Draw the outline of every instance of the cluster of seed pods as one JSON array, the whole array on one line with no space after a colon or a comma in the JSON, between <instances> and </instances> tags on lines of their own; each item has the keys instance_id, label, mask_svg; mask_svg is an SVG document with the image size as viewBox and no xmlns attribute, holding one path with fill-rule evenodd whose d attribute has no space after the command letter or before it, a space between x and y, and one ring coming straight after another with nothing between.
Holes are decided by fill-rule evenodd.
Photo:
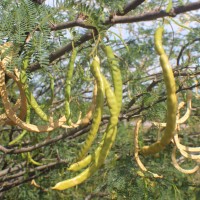
<instances>
[{"instance_id":1,"label":"cluster of seed pods","mask_svg":"<svg viewBox=\"0 0 200 200\"><path fill-rule=\"evenodd\" d=\"M65 114L59 119L55 121L43 111L30 91L28 86L26 73L30 57L27 55L23 61L23 65L20 72L16 69L14 74L6 69L7 65L12 61L12 53L10 53L1 60L0 65L0 94L2 103L4 107L5 113L1 114L0 119L2 124L16 125L22 128L23 132L9 144L11 145L19 141L27 131L36 132L34 133L50 132L60 127L65 128L73 128L82 125L87 125L92 117L92 122L90 130L84 144L79 152L75 162L69 168L69 170L76 171L84 168L88 166L83 172L73 178L56 184L52 189L59 190L63 190L78 185L87 179L101 167L105 160L115 140L117 130L118 118L120 113L122 102L122 83L121 74L118 66L118 62L110 46L103 46L102 48L107 57L109 67L112 78L114 90L112 90L109 82L101 72L99 56L94 57L90 67L91 72L95 80L94 86L93 99L89 110L84 118L75 123L71 121L70 101L71 85L71 80L73 76L74 65L77 52L75 48L73 49L70 61L67 70L65 88ZM86 156L94 140L99 129L102 117L104 101L106 99L110 114L110 118L106 129L99 145L93 153ZM5 73L16 82L20 92L20 96L13 108L8 96L5 80ZM47 122L47 125L38 125L30 123L30 106L41 119ZM6 43L1 49L2 54L10 48L12 48L12 43ZM36 165L41 165L32 159L30 153L28 153L28 161ZM18 116L17 112L20 108L20 113Z\"/></svg>"},{"instance_id":2,"label":"cluster of seed pods","mask_svg":"<svg viewBox=\"0 0 200 200\"><path fill-rule=\"evenodd\" d=\"M191 104L192 96L190 92L187 96L187 109L184 115L180 119L180 114L179 112L181 108L185 106L185 102L180 102L177 107L176 86L175 81L172 69L169 62L168 58L163 48L162 43L163 27L160 27L156 30L154 39L155 41L155 48L157 52L160 57L160 63L162 68L167 95L167 123L163 123L153 122L153 125L159 127L164 127L165 129L163 134L160 140L149 146L145 146L139 149L138 142L138 137L139 129L141 122L141 118L137 121L134 133L135 153L135 158L138 165L142 171L147 171L153 174L154 177L158 178L162 178L162 176L158 175L147 170L141 161L139 157L139 153L144 155L153 154L160 152L165 146L171 142L173 142L174 146L172 153L172 162L175 168L181 172L187 174L191 174L195 172L199 169L200 157L200 147L192 147L186 146L181 144L178 134L180 130L180 124L183 124L189 117L191 113ZM176 149L178 149L181 155L185 158L194 160L198 164L192 169L183 169L179 164L176 158Z\"/></svg>"},{"instance_id":3,"label":"cluster of seed pods","mask_svg":"<svg viewBox=\"0 0 200 200\"><path fill-rule=\"evenodd\" d=\"M72 114L70 108L71 84L77 52L76 48L73 47L71 56L66 73L65 92L65 114L57 120L46 114L38 104L32 93L30 92L27 80L27 69L30 59L29 55L25 56L20 72L15 68L14 73L7 70L7 66L12 60L12 51L1 59L0 66L0 95L5 113L0 115L0 123L7 125L18 126L23 129L22 133L8 144L12 145L21 140L27 131L38 133L54 131L57 128L72 128L89 124L92 118L92 124L86 139L81 149L78 153L74 163L69 166L68 170L74 171L84 170L74 177L58 183L50 189L59 190L64 190L79 185L95 173L103 164L116 138L118 120L122 105L122 80L118 62L114 55L113 51L110 46L101 46L102 49L106 56L112 79L113 90L109 82L102 73L100 60L98 56L94 56L93 60L90 66L90 70L95 80L93 94L93 99L90 107L86 115L74 124L71 119ZM200 147L189 147L181 144L178 135L179 125L183 123L189 118L191 111L191 95L188 96L187 103L187 110L184 116L180 118L179 111L184 105L184 101L178 105L176 93L176 85L174 75L167 56L162 45L162 38L164 27L160 27L156 30L154 39L156 52L159 56L166 88L167 100L167 116L166 123L159 123L153 122L154 126L165 127L164 132L160 140L150 145L139 148L138 139L139 128L141 121L140 119L136 124L134 141L135 145L135 159L139 166L144 171L148 171L139 158L139 154L147 155L151 154L155 154L161 151L172 141L175 145L172 154L172 162L176 169L184 173L194 173L199 169L200 155ZM102 137L101 141L93 153L88 154L97 134L102 120L103 110L105 99L109 109L110 117L106 128ZM9 99L8 93L6 88L5 75L9 76L17 84L20 94L20 96L13 107ZM184 157L197 161L197 165L192 169L182 169L178 163L175 154L177 148ZM34 109L35 113L44 121L48 124L45 125L30 124L30 108ZM12 50L12 43L5 43L1 48L1 55L11 48ZM28 155L28 161L36 165L42 164L33 160L29 152ZM149 171L155 178L162 178L162 176Z\"/></svg>"}]
</instances>

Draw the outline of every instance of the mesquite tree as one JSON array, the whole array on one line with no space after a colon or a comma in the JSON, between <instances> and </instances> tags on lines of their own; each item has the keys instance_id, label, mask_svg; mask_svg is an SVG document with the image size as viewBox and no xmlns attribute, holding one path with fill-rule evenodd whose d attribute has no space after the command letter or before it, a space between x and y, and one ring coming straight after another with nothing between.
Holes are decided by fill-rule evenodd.
<instances>
[{"instance_id":1,"label":"mesquite tree","mask_svg":"<svg viewBox=\"0 0 200 200\"><path fill-rule=\"evenodd\" d=\"M69 194L67 189L79 185L79 190L84 187L86 181L98 180L96 185L100 185L109 192L102 193L101 188L95 193L90 194L87 199L91 198L96 195L100 197L109 195L114 199L119 197L116 188L101 184L103 179L98 178L94 175L100 173L104 174L115 165L110 163L117 162L128 171L135 170L128 178L144 180L152 184L166 178L164 170L159 170L158 164L152 168L148 167L149 156L156 155L157 157L171 154L172 160L160 158L166 166L171 165L177 170L185 174L198 173L199 168L200 152L198 133L200 69L199 64L199 16L200 2L173 1L169 0L157 1L136 0L132 1L123 0L111 1L69 1L65 0L47 1L23 0L17 1L5 0L0 3L0 53L1 57L0 66L0 102L1 106L0 121L0 169L0 190L2 198L8 198L10 189L20 188L27 183L32 183L26 186L31 193L37 189L41 192L52 195L59 194L61 199L66 197L53 190L65 190ZM124 161L124 152L128 153L131 162ZM191 135L182 135L183 130ZM135 186L126 185L126 190ZM125 185L121 180L120 188ZM179 160L175 155L179 151ZM181 162L187 163L182 167Z\"/></svg>"}]
</instances>

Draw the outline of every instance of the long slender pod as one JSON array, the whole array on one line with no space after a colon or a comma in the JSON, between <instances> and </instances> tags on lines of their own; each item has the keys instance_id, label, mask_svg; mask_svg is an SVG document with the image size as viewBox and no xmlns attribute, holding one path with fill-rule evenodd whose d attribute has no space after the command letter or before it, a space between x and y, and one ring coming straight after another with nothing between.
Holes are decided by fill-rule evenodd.
<instances>
[{"instance_id":1,"label":"long slender pod","mask_svg":"<svg viewBox=\"0 0 200 200\"><path fill-rule=\"evenodd\" d=\"M88 151L92 144L95 138L98 131L101 120L103 110L104 96L104 85L102 77L100 70L100 66L99 59L96 57L93 61L91 65L91 71L93 75L95 78L97 85L97 95L95 111L93 117L93 119L91 127L84 144L81 149L78 155L78 159L76 160L81 160L85 155Z\"/></svg>"},{"instance_id":2,"label":"long slender pod","mask_svg":"<svg viewBox=\"0 0 200 200\"><path fill-rule=\"evenodd\" d=\"M94 154L92 156L92 162L90 166L78 175L75 177L58 183L51 189L60 190L64 190L75 186L79 184L80 184L86 180L98 170L103 164L115 140L116 135L117 131L117 127L119 111L118 112L117 102L114 94L110 86L105 78L103 78L104 82L105 89L105 93L107 100L108 105L110 112L110 119L107 127L102 140L99 146L96 150Z\"/></svg>"},{"instance_id":3,"label":"long slender pod","mask_svg":"<svg viewBox=\"0 0 200 200\"><path fill-rule=\"evenodd\" d=\"M192 108L191 99L192 101L191 97L192 98L191 94L188 93L187 96L187 109L184 115L180 118L179 118L177 114L177 118L176 123L178 125L184 123L190 116ZM160 127L166 127L166 123L163 123L153 122L154 125ZM184 106L185 102L180 102L178 106L178 109L176 110L179 110Z\"/></svg>"},{"instance_id":4,"label":"long slender pod","mask_svg":"<svg viewBox=\"0 0 200 200\"><path fill-rule=\"evenodd\" d=\"M106 140L106 134L104 134L104 136L100 144L95 151L95 153L94 154L90 154L81 160L77 162L72 164L68 169L70 171L78 171L86 167L95 160L95 157L100 155L103 144L105 141L103 140ZM115 132L114 132L112 137L111 140L114 141L116 136L117 130L117 128Z\"/></svg>"},{"instance_id":5,"label":"long slender pod","mask_svg":"<svg viewBox=\"0 0 200 200\"><path fill-rule=\"evenodd\" d=\"M16 114L12 109L10 105L10 100L9 102L8 97L5 86L3 86L1 90L0 94L2 98L2 101L4 105L6 113L9 118L10 119L17 125L23 129L27 130L28 131L37 132L35 133L48 132L53 131L55 129L62 126L66 121L65 115L58 120L54 122L52 122L47 125L35 126L37 125L27 123L23 121L19 118L18 118Z\"/></svg>"},{"instance_id":6,"label":"long slender pod","mask_svg":"<svg viewBox=\"0 0 200 200\"><path fill-rule=\"evenodd\" d=\"M139 154L139 146L138 142L139 128L142 121L140 118L136 123L135 129L134 132L134 156L137 163L141 170L147 172L151 173L155 178L161 178L163 177L159 175L148 170L147 169L144 165L140 159Z\"/></svg>"},{"instance_id":7,"label":"long slender pod","mask_svg":"<svg viewBox=\"0 0 200 200\"><path fill-rule=\"evenodd\" d=\"M156 31L154 36L155 44L155 48L157 52L160 57L160 63L162 68L167 94L167 114L166 127L163 135L161 139L153 144L149 146L145 146L141 149L141 153L145 155L152 154L159 152L165 148L165 146L169 144L174 135L174 134L176 127L176 120L177 104L176 89L176 85L174 75L167 56L163 48L162 43L162 39L163 31L164 31L163 27L159 27Z\"/></svg>"},{"instance_id":8,"label":"long slender pod","mask_svg":"<svg viewBox=\"0 0 200 200\"><path fill-rule=\"evenodd\" d=\"M21 120L16 114L13 110L10 103L6 89L5 80L5 70L4 72L5 67L1 61L0 66L0 95L2 99L2 102L4 106L6 114L10 120L11 120L17 125L23 129L30 131L39 133L42 132L46 132L53 131L54 129L59 127L63 125L66 121L65 115L58 120L54 122L54 121L48 124L49 125L39 126L35 126L37 125L27 123Z\"/></svg>"},{"instance_id":9,"label":"long slender pod","mask_svg":"<svg viewBox=\"0 0 200 200\"><path fill-rule=\"evenodd\" d=\"M16 82L20 92L21 101L20 108L19 118L23 120L26 118L27 106L26 96L24 90L22 83L20 81L19 77L15 76L14 74L7 70L6 69L5 74L12 78Z\"/></svg>"},{"instance_id":10,"label":"long slender pod","mask_svg":"<svg viewBox=\"0 0 200 200\"><path fill-rule=\"evenodd\" d=\"M109 46L104 46L103 49L107 57L108 61L108 62L110 69L111 74L114 87L114 93L116 98L117 104L119 114L120 113L122 102L122 80L121 73L119 67L118 61L115 57L112 48ZM86 143L88 142L89 144L89 138L88 141L86 139ZM97 102L99 98L100 99L101 98L97 97ZM95 115L94 117L93 121L95 119ZM93 71L93 74L95 77L94 73ZM91 137L93 137L89 135L91 134L88 135ZM82 157L80 156L79 156L80 158ZM86 150L85 153L87 152ZM98 104L98 102L96 103ZM97 106L98 109L98 105ZM83 153L82 154L83 156Z\"/></svg>"},{"instance_id":11,"label":"long slender pod","mask_svg":"<svg viewBox=\"0 0 200 200\"><path fill-rule=\"evenodd\" d=\"M28 162L34 164L32 165L36 165L39 166L43 164L41 163L40 163L34 160L31 156L30 152L27 153Z\"/></svg>"},{"instance_id":12,"label":"long slender pod","mask_svg":"<svg viewBox=\"0 0 200 200\"><path fill-rule=\"evenodd\" d=\"M8 65L12 62L12 58L15 53L14 54L13 48L12 50L13 45L11 42L7 42L2 46L0 46L0 50L1 60L2 58L0 65L3 71L2 70L2 75L5 76L5 74L6 74L16 82L20 92L20 98L21 96L20 105L21 109L20 110L19 118L23 120L25 118L26 114L26 99L24 91L21 83L20 82L19 78L10 72L6 70L7 65ZM11 125L15 125L14 124L10 119L6 120L5 124ZM20 101L17 101L14 107L15 110L17 110L19 104L17 103ZM3 119L5 115L1 115L1 119Z\"/></svg>"},{"instance_id":13,"label":"long slender pod","mask_svg":"<svg viewBox=\"0 0 200 200\"><path fill-rule=\"evenodd\" d=\"M71 117L70 104L71 88L71 83L73 75L75 59L77 54L77 51L74 47L72 53L72 54L70 59L66 75L65 90L65 109L66 123L69 125L71 125Z\"/></svg>"},{"instance_id":14,"label":"long slender pod","mask_svg":"<svg viewBox=\"0 0 200 200\"><path fill-rule=\"evenodd\" d=\"M112 78L114 89L114 93L116 97L117 102L119 111L120 113L122 102L122 81L121 72L119 68L119 65L118 60L114 55L112 48L109 46L104 46L103 49L107 57L109 66L110 68Z\"/></svg>"},{"instance_id":15,"label":"long slender pod","mask_svg":"<svg viewBox=\"0 0 200 200\"><path fill-rule=\"evenodd\" d=\"M23 59L23 64L21 69L20 78L21 83L24 85L24 88L28 102L38 115L41 119L45 121L49 121L49 117L47 115L40 107L35 99L33 95L29 90L29 87L27 81L27 79L28 81L26 72L29 62L29 56L26 56L24 60Z\"/></svg>"},{"instance_id":16,"label":"long slender pod","mask_svg":"<svg viewBox=\"0 0 200 200\"><path fill-rule=\"evenodd\" d=\"M16 111L20 108L19 118L23 120L26 116L27 109L26 102L26 96L24 91L23 86L20 81L19 78L9 71L5 71L5 74L11 78L15 81L18 87L20 92L20 96L15 104L13 108L14 111ZM8 118L6 114L4 113L5 114L1 114L0 119L5 121L2 122L4 123L2 124L13 125L15 124L9 119Z\"/></svg>"},{"instance_id":17,"label":"long slender pod","mask_svg":"<svg viewBox=\"0 0 200 200\"><path fill-rule=\"evenodd\" d=\"M176 147L180 150L181 150L191 153L200 153L200 147L192 147L184 145L181 144L179 140L178 134L175 134L174 139L174 143L175 141Z\"/></svg>"},{"instance_id":18,"label":"long slender pod","mask_svg":"<svg viewBox=\"0 0 200 200\"><path fill-rule=\"evenodd\" d=\"M71 164L68 168L69 171L78 171L88 166L91 162L94 157L92 157L94 156L90 154L81 160L75 163Z\"/></svg>"},{"instance_id":19,"label":"long slender pod","mask_svg":"<svg viewBox=\"0 0 200 200\"><path fill-rule=\"evenodd\" d=\"M198 162L197 164L194 168L190 169L183 169L179 164L177 161L176 156L176 146L174 146L171 157L172 159L172 163L177 170L185 174L192 174L199 170L200 166Z\"/></svg>"},{"instance_id":20,"label":"long slender pod","mask_svg":"<svg viewBox=\"0 0 200 200\"><path fill-rule=\"evenodd\" d=\"M103 48L108 58L110 63L109 63L111 71L112 77L114 83L114 87L115 97L117 102L118 116L119 114L121 109L122 101L122 82L120 70L119 70L117 61L115 60L113 52L111 48L112 47L107 46ZM73 171L77 171L87 166L92 161L92 157L93 156L89 155L88 156L78 162L72 164L68 169L69 170ZM110 88L108 81L107 81L104 76L104 85L107 85L107 91L109 87ZM97 148L97 151L99 151L101 150Z\"/></svg>"},{"instance_id":21,"label":"long slender pod","mask_svg":"<svg viewBox=\"0 0 200 200\"><path fill-rule=\"evenodd\" d=\"M111 129L109 132L112 134L107 134L106 140L107 138L108 142L104 145L99 153L99 157L95 156L95 160L89 167L79 174L73 178L57 183L52 189L57 190L65 190L69 188L73 187L80 184L86 180L91 176L101 167L105 160L106 156L107 156L110 149L115 138L116 134L116 128L115 126L114 131L113 129L111 133Z\"/></svg>"}]
</instances>

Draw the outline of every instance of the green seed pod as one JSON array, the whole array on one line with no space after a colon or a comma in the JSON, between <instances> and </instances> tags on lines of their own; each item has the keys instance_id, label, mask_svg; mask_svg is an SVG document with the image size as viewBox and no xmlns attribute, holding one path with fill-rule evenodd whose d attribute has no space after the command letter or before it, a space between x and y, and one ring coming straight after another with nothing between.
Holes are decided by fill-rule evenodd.
<instances>
[{"instance_id":1,"label":"green seed pod","mask_svg":"<svg viewBox=\"0 0 200 200\"><path fill-rule=\"evenodd\" d=\"M91 146L95 138L98 131L101 120L103 110L104 96L104 85L102 77L100 70L100 66L99 59L95 58L97 59L94 59L91 65L91 71L93 75L95 78L97 85L97 90L96 105L92 123L91 128L88 134L84 144L81 149L78 155L78 159L76 160L81 160L86 154Z\"/></svg>"},{"instance_id":2,"label":"green seed pod","mask_svg":"<svg viewBox=\"0 0 200 200\"><path fill-rule=\"evenodd\" d=\"M141 153L145 155L157 153L165 148L165 146L169 144L174 135L174 134L176 127L176 122L177 104L176 89L176 85L174 75L167 56L164 50L162 45L162 41L163 27L160 27L156 30L154 40L155 38L155 48L157 52L160 56L160 63L162 68L165 86L166 86L167 98L167 118L166 127L163 135L161 139L153 144L149 146L145 146L141 149Z\"/></svg>"},{"instance_id":3,"label":"green seed pod","mask_svg":"<svg viewBox=\"0 0 200 200\"><path fill-rule=\"evenodd\" d=\"M82 183L95 173L103 164L115 140L116 135L117 131L117 121L112 118L118 119L118 114L119 114L117 106L117 102L115 96L106 79L103 77L105 88L105 93L107 100L108 105L110 112L110 119L102 140L99 146L96 150L91 159L92 162L90 166L78 175L75 177L58 183L51 189L58 190L64 190L75 186Z\"/></svg>"},{"instance_id":4,"label":"green seed pod","mask_svg":"<svg viewBox=\"0 0 200 200\"><path fill-rule=\"evenodd\" d=\"M71 117L70 104L71 88L71 83L73 75L74 70L74 66L75 60L77 54L77 50L74 48L72 52L72 53L69 63L66 75L65 90L65 109L66 123L69 125L71 125Z\"/></svg>"},{"instance_id":5,"label":"green seed pod","mask_svg":"<svg viewBox=\"0 0 200 200\"><path fill-rule=\"evenodd\" d=\"M121 72L120 72L118 60L114 55L112 48L109 46L104 46L103 49L107 57L109 66L110 68L112 79L113 80L114 92L117 101L119 112L120 112L122 104L122 81Z\"/></svg>"}]
</instances>

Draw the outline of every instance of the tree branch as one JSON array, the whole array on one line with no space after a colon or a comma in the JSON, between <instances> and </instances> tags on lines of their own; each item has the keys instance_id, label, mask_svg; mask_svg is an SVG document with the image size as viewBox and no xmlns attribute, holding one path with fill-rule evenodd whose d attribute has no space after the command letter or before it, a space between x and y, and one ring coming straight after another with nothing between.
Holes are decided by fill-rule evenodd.
<instances>
[{"instance_id":1,"label":"tree branch","mask_svg":"<svg viewBox=\"0 0 200 200\"><path fill-rule=\"evenodd\" d=\"M7 148L0 145L0 151L4 152L6 154L17 154L34 151L35 150L40 148L57 142L64 139L68 139L69 140L77 137L89 131L90 127L91 126L86 126L88 127L80 127L73 129L69 130L69 131L57 136L57 137L51 139L45 140L32 146L20 148L20 149L9 147L11 148ZM123 116L121 119L121 120L127 117L124 116L126 115L130 112L129 110L134 103L135 103L138 98L142 97L145 93L141 93L136 96L131 100L130 101L126 107L121 113ZM179 72L174 69L174 75L175 77L182 76L197 76L200 72L188 73L190 72ZM162 81L162 79L158 79L160 80L154 81L147 88L147 92L148 92L161 81ZM185 90L191 89L195 87L198 87L200 83L198 84L191 86L193 87L185 88L180 88L176 91L179 92ZM140 110L136 113L133 114L136 115L140 114L140 112L146 109L148 109L148 107L144 107L146 108L140 108ZM110 117L104 117L102 120L108 119ZM162 102L164 100L163 98Z\"/></svg>"},{"instance_id":2,"label":"tree branch","mask_svg":"<svg viewBox=\"0 0 200 200\"><path fill-rule=\"evenodd\" d=\"M89 29L93 29L95 30L97 29L93 26L86 24L83 19L78 18L77 20L69 22L65 22L60 24L55 25L57 24L50 25L50 29L53 31L60 30L68 28L76 27L76 26ZM123 9L123 11L118 11L117 10L116 15L122 16L126 14L132 10L136 9L139 5L143 3L146 0L135 0L131 2L126 4ZM112 18L112 14L109 19L105 20L108 21L103 24L106 24L111 21L109 20Z\"/></svg>"},{"instance_id":3,"label":"tree branch","mask_svg":"<svg viewBox=\"0 0 200 200\"><path fill-rule=\"evenodd\" d=\"M29 169L28 174L29 176L24 179L22 178L24 177L19 177L18 179L14 181L15 180L8 182L4 182L3 185L0 185L0 192L2 192L11 189L11 188L22 184L29 181L42 175L44 175L44 173L49 171L49 170L54 168L62 164L67 164L66 160L58 160L57 162L53 162L46 165L44 165L37 167ZM27 174L27 172L26 170L22 172L20 172L23 176L23 174ZM36 172L42 172L40 173L34 173Z\"/></svg>"},{"instance_id":4,"label":"tree branch","mask_svg":"<svg viewBox=\"0 0 200 200\"><path fill-rule=\"evenodd\" d=\"M51 31L55 31L64 29L68 28L77 27L75 26L89 29L93 29L95 30L97 29L93 26L86 24L83 20L79 19L76 19L78 20L67 22L66 22L60 24L56 24L58 25L54 24L50 25L50 27Z\"/></svg>"},{"instance_id":5,"label":"tree branch","mask_svg":"<svg viewBox=\"0 0 200 200\"><path fill-rule=\"evenodd\" d=\"M64 55L66 53L70 52L72 49L72 43L71 43L67 44L68 45L62 47L54 52L50 54L49 59L50 63ZM79 40L75 42L74 46L76 47L79 46L87 41L91 40L93 37L97 35L97 32L94 32L94 34L91 32L84 34ZM29 66L30 70L30 72L33 72L39 69L40 69L40 65L39 63L35 63Z\"/></svg>"},{"instance_id":6,"label":"tree branch","mask_svg":"<svg viewBox=\"0 0 200 200\"><path fill-rule=\"evenodd\" d=\"M142 97L142 96L148 92L151 92L154 87L159 83L163 81L163 76L161 79L160 76L162 76L162 73L160 72L157 73L150 75L157 78L156 79L156 80L153 79L151 83L147 86L146 91L147 92L140 93L133 97L129 102L124 109L123 108L122 114L126 113L128 109L129 109L134 105L138 98ZM186 77L196 76L200 75L200 71L195 72L189 71L191 72L185 71L186 72L182 71L178 71L180 70L176 68L173 69L174 75L176 77L181 77L188 76Z\"/></svg>"},{"instance_id":7,"label":"tree branch","mask_svg":"<svg viewBox=\"0 0 200 200\"><path fill-rule=\"evenodd\" d=\"M49 145L55 143L59 141L67 138L69 140L79 136L89 131L90 127L91 126L88 126L84 128L82 127L76 128L71 130L67 133L66 131L62 134L52 139L45 140L40 143L38 143L32 146L23 148L17 149L10 148L10 149L4 147L0 145L0 151L1 151L7 154L18 154L28 152L30 152L37 149L41 148L41 147Z\"/></svg>"},{"instance_id":8,"label":"tree branch","mask_svg":"<svg viewBox=\"0 0 200 200\"><path fill-rule=\"evenodd\" d=\"M58 160L54 162L53 162L43 165L33 168L34 167L28 166L28 169L29 167L28 173L32 173L37 171L41 171L47 169L48 169L53 166L60 164L64 164L66 165L69 163L65 160ZM22 176L27 173L27 168L26 170L25 166L21 166L21 168L18 168L19 172L15 174L11 175L6 174L6 178L5 176L1 181L0 179L0 182L2 182L15 179L21 176ZM14 166L13 169L12 167L8 173L10 173L17 170L16 169Z\"/></svg>"},{"instance_id":9,"label":"tree branch","mask_svg":"<svg viewBox=\"0 0 200 200\"><path fill-rule=\"evenodd\" d=\"M172 12L168 13L165 12L167 11L156 11L147 13L143 15L137 16L118 16L116 15L107 20L102 24L104 25L110 25L120 23L131 23L143 21L147 21L154 20L158 18L162 18L168 16L172 16L174 17L179 14L190 11L199 9L200 7L200 2L194 2L196 3L191 3L183 6L179 6L172 9ZM72 44L70 43L65 46L62 47L49 55L49 62L51 63L62 56L66 53L70 52L72 49ZM79 40L74 43L76 47L90 40L95 36L98 35L98 31L94 31L94 34L91 32L84 34ZM60 30L65 27L72 27L72 25L77 25L77 24L86 28L88 26L83 23L84 22L78 22L75 21L71 22L67 22L59 25L52 25L51 27L53 30L53 26L55 30ZM123 13L125 14L131 10L134 9L144 1L142 0L136 0L128 4L124 7L124 11ZM33 72L41 68L39 63L35 63L29 66L30 70L30 72ZM121 15L123 14L117 13ZM91 27L88 28L92 28L92 25Z\"/></svg>"},{"instance_id":10,"label":"tree branch","mask_svg":"<svg viewBox=\"0 0 200 200\"><path fill-rule=\"evenodd\" d=\"M200 9L200 2L194 2L196 3L192 3L185 5L181 6L173 7L169 13L164 10L156 11L149 12L139 16L119 16L115 15L111 20L106 22L106 24L110 24L110 23L114 24L123 23L131 23L144 21L148 21L155 20L159 18L168 17L166 16L173 17L174 17L179 14L191 11Z\"/></svg>"},{"instance_id":11,"label":"tree branch","mask_svg":"<svg viewBox=\"0 0 200 200\"><path fill-rule=\"evenodd\" d=\"M181 65L180 64L180 59L184 50L189 46L195 42L198 41L200 41L200 38L195 38L195 39L190 42L189 42L181 48L181 50L177 58L177 66Z\"/></svg>"},{"instance_id":12,"label":"tree branch","mask_svg":"<svg viewBox=\"0 0 200 200\"><path fill-rule=\"evenodd\" d=\"M165 94L163 94L161 98L154 102L153 103L153 104L145 106L141 106L141 107L138 106L134 108L127 111L126 118L126 119L130 120L129 119L136 115L139 115L142 111L150 109L151 107L166 100L167 99ZM200 86L200 83L196 83L198 84L195 84L191 86L177 89L176 93L187 90L192 90L192 89ZM164 96L166 97L163 97ZM132 112L133 111L135 112Z\"/></svg>"}]
</instances>

